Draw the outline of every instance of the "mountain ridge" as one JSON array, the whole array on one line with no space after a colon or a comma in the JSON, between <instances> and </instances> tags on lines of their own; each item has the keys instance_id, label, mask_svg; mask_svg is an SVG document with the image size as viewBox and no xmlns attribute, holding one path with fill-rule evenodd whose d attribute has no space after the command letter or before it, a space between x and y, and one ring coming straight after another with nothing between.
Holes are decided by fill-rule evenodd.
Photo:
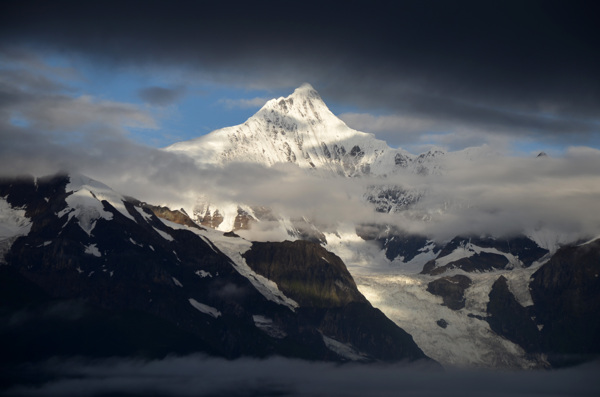
<instances>
[{"instance_id":1,"label":"mountain ridge","mask_svg":"<svg viewBox=\"0 0 600 397\"><path fill-rule=\"evenodd\" d=\"M15 211L32 222L30 230L15 229L7 250L2 275L4 284L25 286L15 291L12 287L4 292L7 298L0 303L0 340L13 342L2 351L10 352L0 361L0 367L22 364L28 360L75 354L94 356L131 354L136 357L160 357L170 353L189 354L198 351L231 359L243 356L264 357L274 355L325 361L390 361L427 359L409 335L400 341L389 336L400 332L399 328L362 298L345 267L318 260L313 266L326 269L331 280L324 284L324 295L335 287L337 279L344 280L343 289L358 299L332 304L326 300L316 305L301 291L297 292L299 304L282 292L274 281L253 271L246 263L241 254L251 248L253 243L236 236L189 225L191 221L183 213L153 206L118 194L102 183L83 176L56 175L48 178L2 179L0 185L1 219ZM345 331L346 325L330 316L352 309L347 305L361 303L357 325L362 331L356 335ZM130 330L119 339L119 329L140 330L141 323L149 326L143 338L133 341ZM33 355L26 346L38 346L40 340L57 342ZM365 334L378 333L381 339L365 341ZM307 249L325 250L315 243L304 242ZM273 259L269 265L274 269L286 265ZM291 256L292 264L300 274L303 268ZM48 311L56 312L58 308L66 308L57 315L45 316ZM380 319L378 326L370 323L373 317ZM188 347L176 340L180 337L189 343ZM81 331L72 342L73 330ZM108 337L117 337L118 341L112 344ZM96 344L107 350L103 351L93 348ZM157 213L176 222L157 217ZM282 243L272 243L276 249Z\"/></svg>"}]
</instances>

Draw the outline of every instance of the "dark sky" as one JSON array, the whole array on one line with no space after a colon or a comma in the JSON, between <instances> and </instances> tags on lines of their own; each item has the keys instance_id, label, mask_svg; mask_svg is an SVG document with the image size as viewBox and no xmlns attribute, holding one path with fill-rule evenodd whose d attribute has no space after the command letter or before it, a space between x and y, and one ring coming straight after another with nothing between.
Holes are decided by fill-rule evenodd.
<instances>
[{"instance_id":1,"label":"dark sky","mask_svg":"<svg viewBox=\"0 0 600 397\"><path fill-rule=\"evenodd\" d=\"M208 76L212 81L228 85L269 89L293 88L308 80L326 99L355 108L343 118L357 128L375 133L392 144L416 143L422 134L437 134L436 142L451 148L516 139L542 141L547 145L583 145L600 147L600 48L597 15L591 1L527 1L355 1L339 2L317 1L286 2L106 1L97 2L65 1L4 1L0 7L0 46L4 49L25 46L41 51L86 59L99 67L115 70L124 67L184 68ZM173 92L161 91L159 87L147 87L146 98L172 102L182 95L182 87L176 87Z\"/></svg>"}]
</instances>

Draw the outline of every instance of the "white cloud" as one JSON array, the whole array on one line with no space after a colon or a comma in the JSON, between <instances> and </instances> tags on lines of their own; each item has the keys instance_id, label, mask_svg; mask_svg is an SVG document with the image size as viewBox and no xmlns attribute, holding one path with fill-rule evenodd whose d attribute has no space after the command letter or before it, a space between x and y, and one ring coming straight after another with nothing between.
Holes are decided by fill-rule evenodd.
<instances>
[{"instance_id":1,"label":"white cloud","mask_svg":"<svg viewBox=\"0 0 600 397\"><path fill-rule=\"evenodd\" d=\"M406 115L375 115L368 113L344 113L338 116L349 126L357 130L374 133L378 138L383 140L393 147L401 147L413 153L418 154L428 150L432 146L444 147L450 150L457 150L468 147L486 145L492 145L498 150L504 150L518 143L517 139L500 134L464 126L451 122L438 120L430 118Z\"/></svg>"},{"instance_id":2,"label":"white cloud","mask_svg":"<svg viewBox=\"0 0 600 397\"><path fill-rule=\"evenodd\" d=\"M367 113L344 113L337 116L352 128L362 131L367 131L375 133L387 133L394 132L406 134L430 130L437 124L433 121L412 116L388 115L377 116Z\"/></svg>"},{"instance_id":3,"label":"white cloud","mask_svg":"<svg viewBox=\"0 0 600 397\"><path fill-rule=\"evenodd\" d=\"M269 98L256 97L251 99L222 99L218 102L228 108L259 108L263 106L269 99Z\"/></svg>"},{"instance_id":4,"label":"white cloud","mask_svg":"<svg viewBox=\"0 0 600 397\"><path fill-rule=\"evenodd\" d=\"M146 110L135 105L120 102L100 100L87 95L76 97L72 97L64 95L52 95L44 97L33 97L26 103L21 104L17 110L24 118L30 122L32 128L42 131L75 131L90 127L101 129L104 126L119 129L131 127L138 128L157 129L157 123L151 114Z\"/></svg>"},{"instance_id":5,"label":"white cloud","mask_svg":"<svg viewBox=\"0 0 600 397\"><path fill-rule=\"evenodd\" d=\"M325 228L341 221L363 223L386 222L413 231L444 238L467 233L501 234L542 227L581 237L600 233L600 211L596 211L600 198L600 151L583 147L571 147L562 158L529 158L486 156L477 160L458 161L456 156L445 164L445 174L425 177L408 174L399 174L386 181L370 178L321 178L288 164L266 167L254 164L230 164L224 167L198 167L191 158L138 144L127 138L128 128L157 128L156 119L145 108L126 103L98 99L88 96L70 96L47 84L40 91L39 86L4 79L0 89L7 100L0 104L0 174L29 173L39 176L63 170L79 172L104 182L118 191L146 201L191 209L200 195L208 195L214 203L222 201L270 207L275 212L291 218L305 217ZM426 193L422 201L409 211L394 215L378 214L361 199L368 185L383 183L415 188ZM371 122L380 129L403 128L409 131L430 126L426 121L390 116L378 117L360 113L354 119L365 124L356 128L374 131L366 125ZM451 139L475 140L478 134L467 130L455 130ZM15 117L25 120L24 127L10 124ZM264 235L276 235L278 231L267 228L258 232ZM450 138L444 135L430 137L433 141ZM414 145L425 144L422 139L413 140ZM28 82L32 76L21 75ZM408 133L403 139L413 139Z\"/></svg>"}]
</instances>

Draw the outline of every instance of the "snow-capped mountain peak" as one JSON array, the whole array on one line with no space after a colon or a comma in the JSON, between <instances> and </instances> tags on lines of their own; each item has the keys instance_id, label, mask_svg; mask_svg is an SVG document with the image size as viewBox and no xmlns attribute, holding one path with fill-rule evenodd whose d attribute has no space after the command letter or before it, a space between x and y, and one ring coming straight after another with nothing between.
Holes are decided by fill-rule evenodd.
<instances>
[{"instance_id":1,"label":"snow-capped mountain peak","mask_svg":"<svg viewBox=\"0 0 600 397\"><path fill-rule=\"evenodd\" d=\"M374 135L352 129L331 112L318 93L310 84L306 83L295 90L291 95L270 100L255 114L242 124L217 130L198 138L169 146L166 150L187 154L202 163L223 164L230 162L250 162L270 166L276 163L293 163L302 168L329 175L355 176L367 174L384 175L411 162L414 156L400 149L392 149L384 141L376 139ZM399 155L405 160L400 163L395 159Z\"/></svg>"}]
</instances>

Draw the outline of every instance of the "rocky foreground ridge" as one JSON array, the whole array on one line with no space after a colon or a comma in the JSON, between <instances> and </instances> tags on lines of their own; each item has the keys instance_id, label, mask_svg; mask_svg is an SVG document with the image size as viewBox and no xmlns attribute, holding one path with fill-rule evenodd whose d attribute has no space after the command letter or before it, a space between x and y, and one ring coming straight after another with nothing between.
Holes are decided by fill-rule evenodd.
<instances>
[{"instance_id":1,"label":"rocky foreground ridge","mask_svg":"<svg viewBox=\"0 0 600 397\"><path fill-rule=\"evenodd\" d=\"M273 355L331 361L391 361L428 359L411 337L371 305L360 292L341 260L317 244L309 242L255 244L237 236L205 229L193 223L184 213L154 206L120 195L101 183L82 176L57 175L44 178L25 177L0 180L1 218L4 226L1 277L0 338L3 342L2 367L58 356L115 356L162 357L166 355L199 352L230 358L245 356L263 357Z\"/></svg>"}]
</instances>

